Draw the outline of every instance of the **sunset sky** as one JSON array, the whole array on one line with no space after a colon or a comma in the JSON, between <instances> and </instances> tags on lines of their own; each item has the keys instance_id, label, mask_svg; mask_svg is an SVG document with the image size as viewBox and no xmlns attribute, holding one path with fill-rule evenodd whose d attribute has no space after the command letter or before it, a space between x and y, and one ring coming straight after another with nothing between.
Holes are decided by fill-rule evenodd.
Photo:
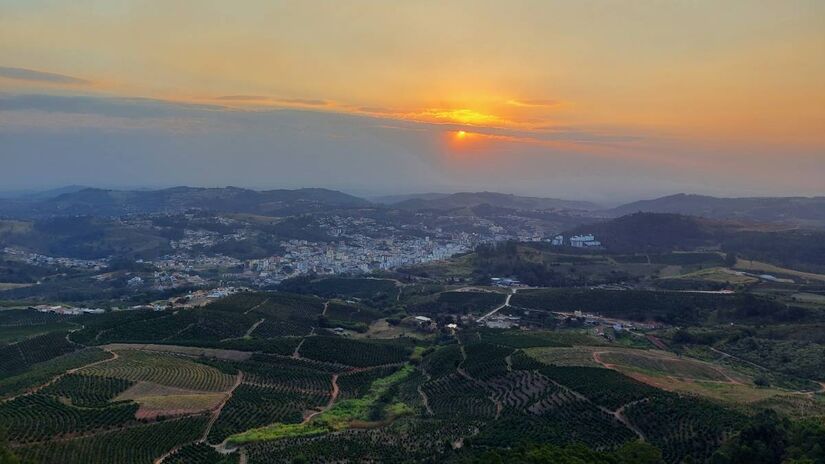
<instances>
[{"instance_id":1,"label":"sunset sky","mask_svg":"<svg viewBox=\"0 0 825 464\"><path fill-rule=\"evenodd\" d=\"M682 192L724 195L825 195L825 0L596 1L237 1L94 1L0 0L0 190L77 184L112 187L213 186L233 185L257 188L328 187L359 194L483 190L612 202Z\"/></svg>"}]
</instances>

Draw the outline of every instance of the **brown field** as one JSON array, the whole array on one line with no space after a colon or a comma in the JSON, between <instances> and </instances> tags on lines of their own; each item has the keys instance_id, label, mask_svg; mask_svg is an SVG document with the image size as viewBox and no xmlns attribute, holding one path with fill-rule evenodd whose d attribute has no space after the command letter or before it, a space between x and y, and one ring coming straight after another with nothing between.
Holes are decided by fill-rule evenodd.
<instances>
[{"instance_id":1,"label":"brown field","mask_svg":"<svg viewBox=\"0 0 825 464\"><path fill-rule=\"evenodd\" d=\"M204 392L171 387L147 382L138 382L118 396L115 400L132 400L140 405L136 415L137 419L154 419L160 416L172 416L190 414L211 410L218 406L225 397L227 393Z\"/></svg>"},{"instance_id":2,"label":"brown field","mask_svg":"<svg viewBox=\"0 0 825 464\"><path fill-rule=\"evenodd\" d=\"M714 267L700 270L676 276L672 278L683 279L689 279L711 281L711 282L730 283L736 285L744 285L759 282L758 278L736 274L736 273L726 268L720 267Z\"/></svg>"},{"instance_id":3,"label":"brown field","mask_svg":"<svg viewBox=\"0 0 825 464\"><path fill-rule=\"evenodd\" d=\"M815 281L825 282L825 275L805 272L784 268L763 262L739 259L738 258L735 268L741 270L756 272L762 272L789 275Z\"/></svg>"},{"instance_id":4,"label":"brown field","mask_svg":"<svg viewBox=\"0 0 825 464\"><path fill-rule=\"evenodd\" d=\"M679 358L663 355L663 352L637 353L625 351L619 352L606 351L602 352L594 352L594 358L605 365L619 369L626 367L645 372L652 372L682 379L704 380L726 382L733 381L722 372L721 368L700 361L696 361L686 358Z\"/></svg>"},{"instance_id":5,"label":"brown field","mask_svg":"<svg viewBox=\"0 0 825 464\"><path fill-rule=\"evenodd\" d=\"M8 283L0 282L0 291L8 290L27 287L31 286L34 284L28 283Z\"/></svg>"},{"instance_id":6,"label":"brown field","mask_svg":"<svg viewBox=\"0 0 825 464\"><path fill-rule=\"evenodd\" d=\"M766 401L778 395L790 395L789 391L772 388L760 388L755 386L749 376L724 366L685 357L678 357L672 353L656 350L641 350L633 348L580 346L569 348L545 347L525 349L527 354L542 363L563 366L604 367L616 370L639 381L664 390L693 394L717 400L740 404L750 404L760 401Z\"/></svg>"},{"instance_id":7,"label":"brown field","mask_svg":"<svg viewBox=\"0 0 825 464\"><path fill-rule=\"evenodd\" d=\"M797 301L805 303L820 304L825 304L825 295L821 295L810 293L793 293L792 297Z\"/></svg>"},{"instance_id":8,"label":"brown field","mask_svg":"<svg viewBox=\"0 0 825 464\"><path fill-rule=\"evenodd\" d=\"M528 348L523 351L538 361L548 365L567 366L600 367L601 365L596 362L593 357L593 352L599 350L603 350L605 347L546 347Z\"/></svg>"},{"instance_id":9,"label":"brown field","mask_svg":"<svg viewBox=\"0 0 825 464\"><path fill-rule=\"evenodd\" d=\"M402 336L419 339L424 339L432 335L429 334L421 333L409 327L401 326L391 326L384 318L371 324L367 332L363 333L353 333L353 338L382 339L394 339Z\"/></svg>"},{"instance_id":10,"label":"brown field","mask_svg":"<svg viewBox=\"0 0 825 464\"><path fill-rule=\"evenodd\" d=\"M821 395L813 395L781 394L762 400L751 405L757 411L765 408L769 408L774 410L781 414L798 419L814 419L825 420L825 396Z\"/></svg>"}]
</instances>

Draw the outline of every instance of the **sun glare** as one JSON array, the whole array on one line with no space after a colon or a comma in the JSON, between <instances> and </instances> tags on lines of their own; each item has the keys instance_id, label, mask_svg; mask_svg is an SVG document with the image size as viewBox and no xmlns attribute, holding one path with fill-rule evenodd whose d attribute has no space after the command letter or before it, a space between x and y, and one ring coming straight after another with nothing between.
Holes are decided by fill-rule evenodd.
<instances>
[{"instance_id":1,"label":"sun glare","mask_svg":"<svg viewBox=\"0 0 825 464\"><path fill-rule=\"evenodd\" d=\"M467 137L467 132L462 130L461 130L457 132L456 137L456 138L461 139L463 139Z\"/></svg>"}]
</instances>

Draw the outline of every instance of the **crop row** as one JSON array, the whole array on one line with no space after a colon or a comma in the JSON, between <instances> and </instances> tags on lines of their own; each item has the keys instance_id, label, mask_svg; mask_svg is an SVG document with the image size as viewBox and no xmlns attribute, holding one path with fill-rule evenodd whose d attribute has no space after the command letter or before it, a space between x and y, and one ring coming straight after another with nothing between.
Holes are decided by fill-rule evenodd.
<instances>
[{"instance_id":1,"label":"crop row","mask_svg":"<svg viewBox=\"0 0 825 464\"><path fill-rule=\"evenodd\" d=\"M480 380L486 380L495 377L505 375L508 370L506 358L513 353L513 349L487 343L472 343L465 346L465 351L467 358L461 366L474 378Z\"/></svg>"},{"instance_id":2,"label":"crop row","mask_svg":"<svg viewBox=\"0 0 825 464\"><path fill-rule=\"evenodd\" d=\"M328 394L303 394L292 392L286 392L279 389L263 386L241 384L234 392L231 398L223 408L217 420L210 431L208 439L210 443L219 443L231 435L277 422L282 423L299 423L303 418L303 412L309 409L320 407L326 404L329 398Z\"/></svg>"},{"instance_id":3,"label":"crop row","mask_svg":"<svg viewBox=\"0 0 825 464\"><path fill-rule=\"evenodd\" d=\"M339 387L339 398L344 399L357 398L365 395L369 390L374 381L388 376L399 369L393 366L386 367L380 367L352 372L343 374L338 377L337 383Z\"/></svg>"},{"instance_id":4,"label":"crop row","mask_svg":"<svg viewBox=\"0 0 825 464\"><path fill-rule=\"evenodd\" d=\"M457 418L493 418L496 413L496 406L482 387L478 384L458 374L451 374L422 384L422 390L428 398L428 402L434 413L438 417Z\"/></svg>"},{"instance_id":5,"label":"crop row","mask_svg":"<svg viewBox=\"0 0 825 464\"><path fill-rule=\"evenodd\" d=\"M421 364L422 368L433 378L439 378L454 373L457 367L462 361L461 349L456 345L449 345L440 348L425 356Z\"/></svg>"},{"instance_id":6,"label":"crop row","mask_svg":"<svg viewBox=\"0 0 825 464\"><path fill-rule=\"evenodd\" d=\"M204 443L192 443L184 446L162 462L169 464L237 464L239 460L239 453L235 453L227 455L223 455L219 453L212 447Z\"/></svg>"},{"instance_id":7,"label":"crop row","mask_svg":"<svg viewBox=\"0 0 825 464\"><path fill-rule=\"evenodd\" d=\"M337 363L346 365L362 367L406 362L412 351L409 347L393 343L366 342L337 337L319 336L305 338L300 353L304 357L321 361Z\"/></svg>"},{"instance_id":8,"label":"crop row","mask_svg":"<svg viewBox=\"0 0 825 464\"><path fill-rule=\"evenodd\" d=\"M77 350L78 346L66 340L66 333L60 332L54 332L0 347L0 377L6 377L25 370L34 364L46 361L71 352Z\"/></svg>"},{"instance_id":9,"label":"crop row","mask_svg":"<svg viewBox=\"0 0 825 464\"><path fill-rule=\"evenodd\" d=\"M43 384L54 377L68 370L76 368L111 357L112 355L98 348L86 348L59 356L43 362L32 365L25 372L9 377L0 378L0 396L7 396L23 392L32 387Z\"/></svg>"},{"instance_id":10,"label":"crop row","mask_svg":"<svg viewBox=\"0 0 825 464\"><path fill-rule=\"evenodd\" d=\"M121 430L102 433L93 436L21 447L15 450L22 457L41 464L78 464L101 463L136 464L149 464L168 451L179 445L196 440L203 432L207 421L206 417L200 416L168 421L147 425L141 425Z\"/></svg>"},{"instance_id":11,"label":"crop row","mask_svg":"<svg viewBox=\"0 0 825 464\"><path fill-rule=\"evenodd\" d=\"M745 417L739 413L697 398L682 397L672 394L666 394L632 405L625 410L626 417L635 425L640 428L650 442L661 449L666 462L683 462L687 459L699 462L707 460L722 440L745 423Z\"/></svg>"},{"instance_id":12,"label":"crop row","mask_svg":"<svg viewBox=\"0 0 825 464\"><path fill-rule=\"evenodd\" d=\"M226 391L234 382L233 376L222 372L211 366L196 362L183 356L161 353L156 353L133 350L118 351L119 359L82 369L80 373L90 375L126 379L132 381L145 381L167 386L204 391Z\"/></svg>"},{"instance_id":13,"label":"crop row","mask_svg":"<svg viewBox=\"0 0 825 464\"><path fill-rule=\"evenodd\" d=\"M136 403L128 403L102 408L78 408L64 404L52 397L40 394L31 394L0 404L0 428L5 428L11 441L20 443L43 440L74 433L83 432L122 425L132 421L138 408Z\"/></svg>"},{"instance_id":14,"label":"crop row","mask_svg":"<svg viewBox=\"0 0 825 464\"><path fill-rule=\"evenodd\" d=\"M320 369L327 366L321 364L300 360L262 355L255 355L248 360L232 364L238 369L244 372L244 378L246 382L267 386L275 390L323 394L328 394L332 388L330 373Z\"/></svg>"},{"instance_id":15,"label":"crop row","mask_svg":"<svg viewBox=\"0 0 825 464\"><path fill-rule=\"evenodd\" d=\"M660 395L661 391L627 377L615 371L603 368L581 367L547 367L541 369L540 372L550 378L580 393L595 403L609 409L614 410L626 404L652 396Z\"/></svg>"},{"instance_id":16,"label":"crop row","mask_svg":"<svg viewBox=\"0 0 825 464\"><path fill-rule=\"evenodd\" d=\"M41 391L42 394L68 399L72 405L82 407L106 407L109 401L131 386L133 382L125 379L71 374L64 376L56 382Z\"/></svg>"}]
</instances>

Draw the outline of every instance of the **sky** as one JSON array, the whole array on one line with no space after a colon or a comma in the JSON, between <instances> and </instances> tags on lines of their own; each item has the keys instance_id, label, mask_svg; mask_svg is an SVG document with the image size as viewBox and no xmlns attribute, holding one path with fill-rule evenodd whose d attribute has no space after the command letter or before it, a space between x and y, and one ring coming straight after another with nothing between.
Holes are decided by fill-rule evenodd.
<instances>
[{"instance_id":1,"label":"sky","mask_svg":"<svg viewBox=\"0 0 825 464\"><path fill-rule=\"evenodd\" d=\"M374 1L176 1L0 0L0 190L45 188L76 184L105 187L236 186L255 188L327 187L364 195L481 190L598 201L629 200L682 192L728 196L825 195L825 2L818 0L698 0Z\"/></svg>"}]
</instances>

